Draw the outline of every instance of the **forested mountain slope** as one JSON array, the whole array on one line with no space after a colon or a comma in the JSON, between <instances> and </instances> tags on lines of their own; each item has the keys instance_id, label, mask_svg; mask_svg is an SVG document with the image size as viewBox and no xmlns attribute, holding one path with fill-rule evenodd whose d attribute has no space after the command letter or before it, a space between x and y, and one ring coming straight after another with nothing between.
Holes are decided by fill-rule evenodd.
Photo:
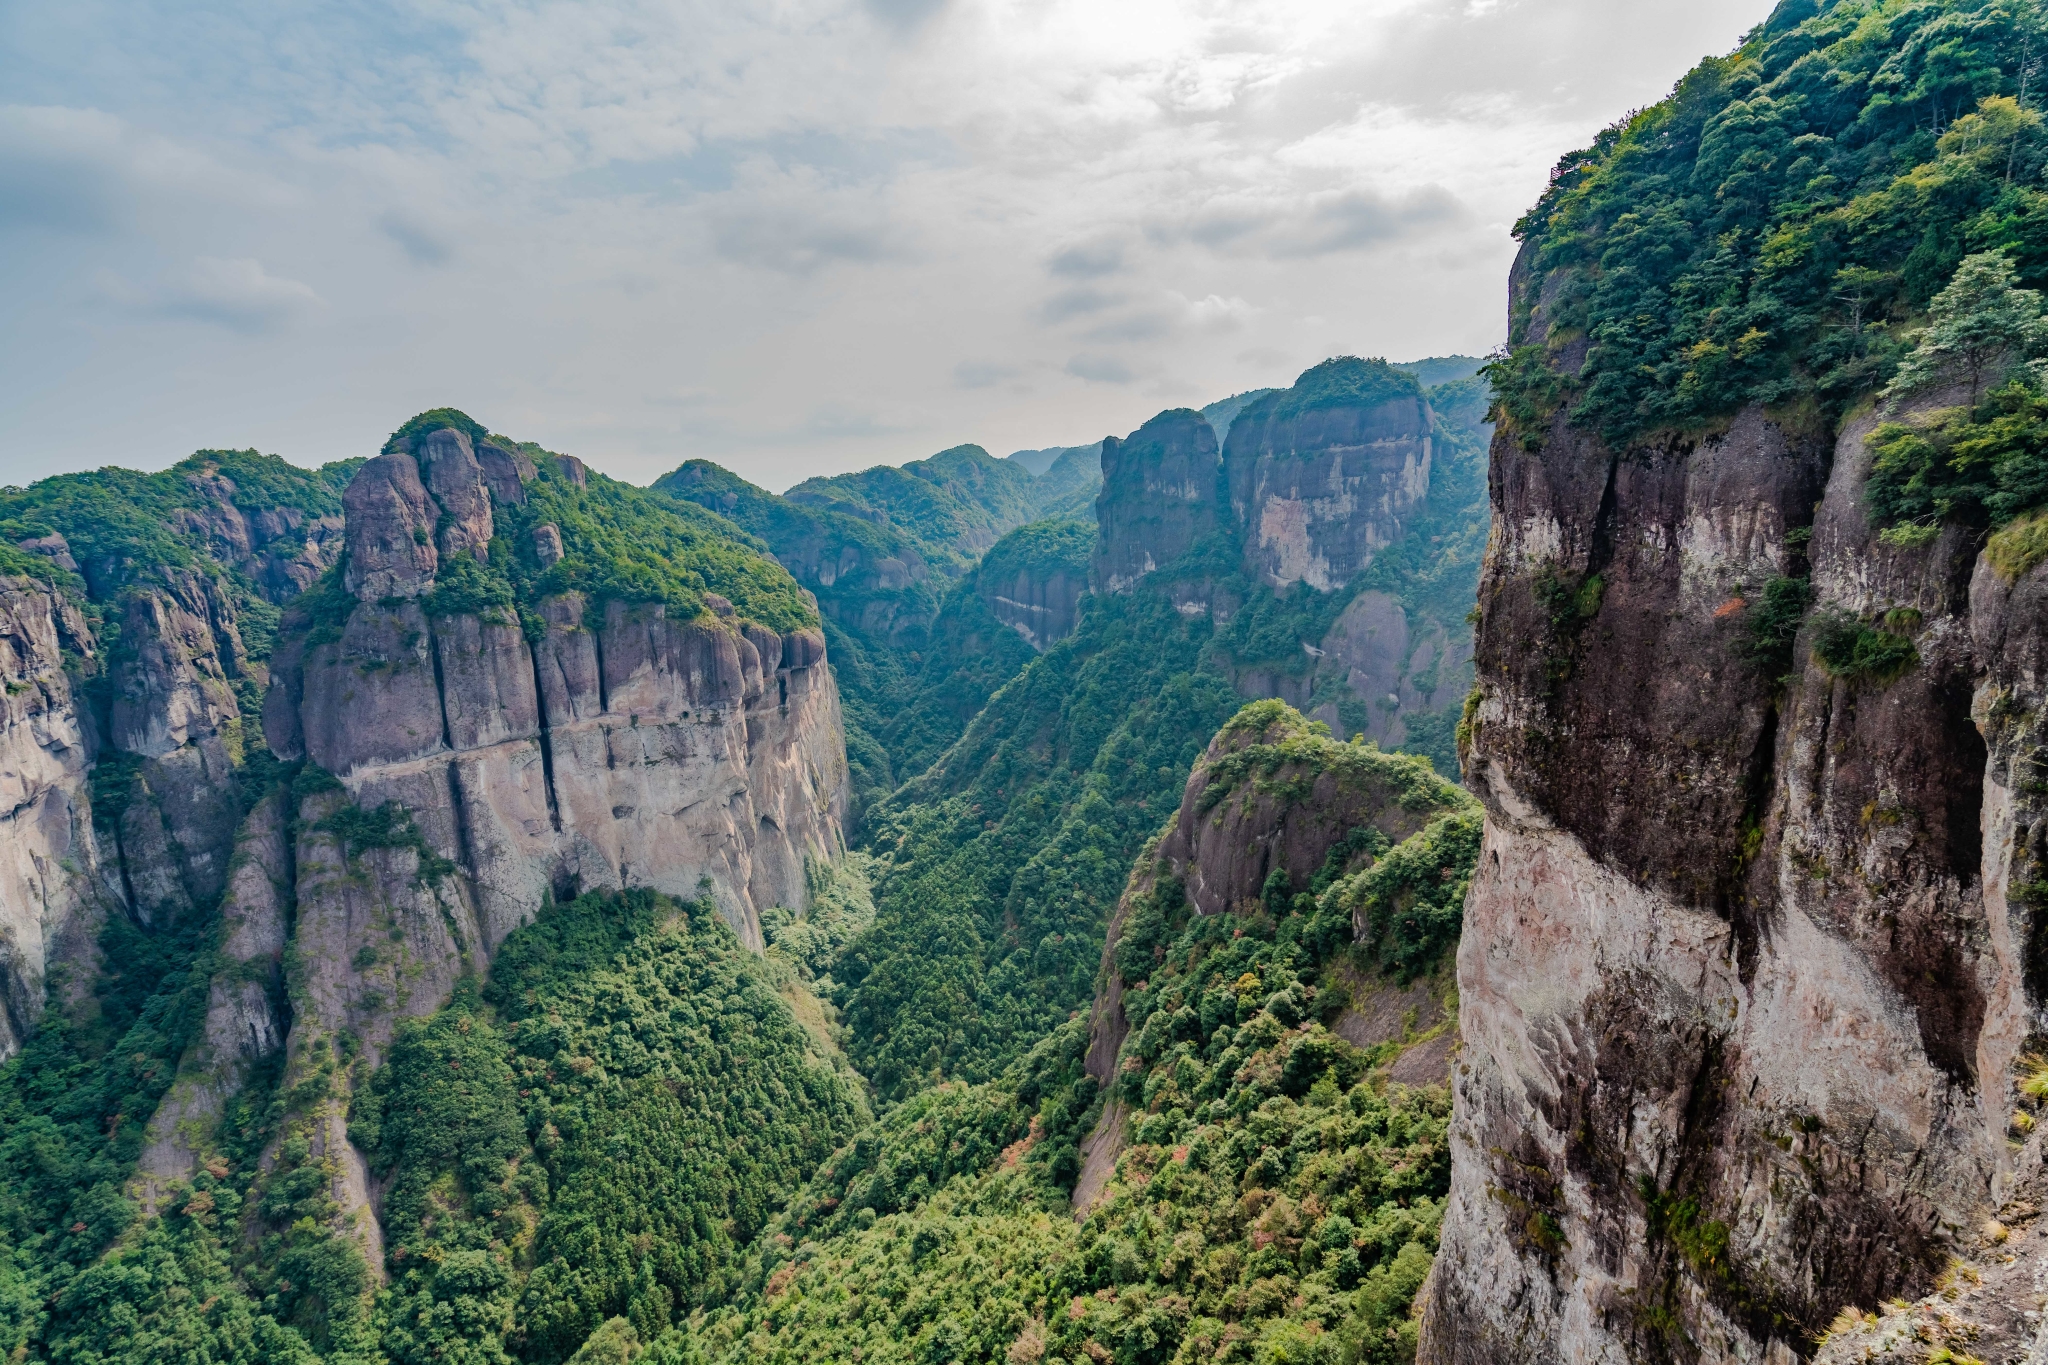
<instances>
[{"instance_id":1,"label":"forested mountain slope","mask_svg":"<svg viewBox=\"0 0 2048 1365\"><path fill-rule=\"evenodd\" d=\"M1441 700L1440 738L1446 750L1463 690L1463 654L1426 652L1467 609L1452 585L1438 608L1431 592L1475 574L1485 526L1470 521L1480 489L1477 442L1438 421L1418 384L1379 361L1336 360L1249 404L1230 429L1247 482L1242 506L1232 504L1227 462L1208 421L1190 409L1164 413L1125 441L1108 441L1093 581L1074 628L995 694L954 746L870 813L865 837L876 852L876 921L834 973L853 1058L887 1100L941 1078L989 1079L1087 1001L1106 926L1132 858L1177 796L1194 758L1246 695L1315 699L1328 720L1398 714L1393 706L1366 708L1348 689L1362 659L1392 676L1422 661ZM1273 586L1258 528L1281 520L1302 480L1348 480L1361 507L1398 488L1402 511L1380 521L1379 540L1338 530L1316 550L1344 576L1329 592L1301 579ZM1409 647L1403 597L1438 634ZM1373 425L1390 402L1406 425L1384 436ZM1192 487L1197 507L1174 503Z\"/></svg>"},{"instance_id":2,"label":"forested mountain slope","mask_svg":"<svg viewBox=\"0 0 2048 1365\"><path fill-rule=\"evenodd\" d=\"M1199 432L1205 530L1103 587L1094 506L1087 520L1039 518L1047 492L1009 463L964 449L775 496L699 461L642 491L442 408L404 424L376 457L309 473L251 453L203 452L162 475L97 472L3 491L7 780L18 785L0 1079L0 1341L25 1359L561 1362L656 1340L661 1351L751 1350L734 1335L794 1265L789 1231L847 1204L831 1232L857 1261L911 1226L988 1247L1025 1232L1119 1307L1047 1317L1052 1285L985 1303L997 1354L1050 1342L1311 1340L1349 1313L1375 1358L1399 1359L1407 1303L1435 1240L1447 1037L1439 973L1471 861L1469 802L1422 761L1353 746L1271 703L1245 713L1188 773L1247 695L1312 700L1330 723L1361 717L1354 604L1378 594L1402 644L1368 644L1421 703L1462 687L1461 657L1413 649L1405 631L1444 630L1475 570L1477 433L1485 416L1455 384L1425 391L1384 363L1341 359L1287 389L1166 415L1097 450L1120 458L1158 423ZM1177 1140L1197 1143L1173 1239L1214 1244L1195 1297L1136 1190ZM1342 518L1289 518L1307 482L1333 482L1376 509L1365 533ZM1329 1163L1388 1162L1400 1174L1351 1195L1327 1182ZM1144 496L1130 460L1114 465L1097 503L1124 516ZM1186 802L1247 812L1220 844L1186 828ZM1113 915L1152 948L1154 970L1103 951ZM846 853L855 772L865 768L868 854ZM1218 1222L1212 1195L1249 1180L1272 1196ZM1258 1149L1298 1127L1298 1158L1274 1166ZM1398 1009L1345 1013L1420 974ZM1098 1221L1076 1229L1063 1206L1078 1180ZM863 728L842 734L839 680Z\"/></svg>"},{"instance_id":3,"label":"forested mountain slope","mask_svg":"<svg viewBox=\"0 0 2048 1365\"><path fill-rule=\"evenodd\" d=\"M1092 1026L1065 1022L993 1081L923 1090L823 1167L761 1243L740 1292L640 1358L663 1361L972 1361L1237 1359L1393 1362L1412 1358L1415 1327L1407 1308L1430 1263L1448 1172L1444 1018L1431 975L1452 943L1479 836L1476 805L1418 760L1331 741L1279 702L1248 706L1216 736L1188 780L1181 803L1128 874ZM1091 1127L1094 1181L1068 1210Z\"/></svg>"},{"instance_id":4,"label":"forested mountain slope","mask_svg":"<svg viewBox=\"0 0 2048 1365\"><path fill-rule=\"evenodd\" d=\"M9 492L15 622L9 744L47 754L38 801L71 814L39 826L73 841L32 866L68 896L8 897L15 945L55 949L34 966L61 986L0 1083L0 1330L16 1353L51 1359L373 1359L435 1356L450 1332L491 1355L508 1245L543 1285L518 1316L544 1354L627 1302L612 1212L575 1173L620 1157L613 1101L595 1092L517 1185L491 1066L398 1110L419 1121L379 1128L374 1079L412 1055L414 1020L465 994L534 917L583 890L636 888L590 912L667 914L661 890L690 896L693 940L666 989L694 997L752 972L765 915L842 904L818 880L843 849L845 774L836 698L815 616L795 583L737 526L437 410L406 423L377 458L313 475L252 456L201 455L164 475L86 474ZM742 1077L682 1093L711 1124L739 1122L730 1100L761 1093L749 1134L784 1132L739 1169L670 1187L664 1284L690 1287L864 1111L844 1069L767 987L725 1004L784 1041L747 1048ZM424 1289L403 1278L409 1219L446 1223L447 1197L498 1221L448 1253L446 1276ZM405 1204L388 1179L413 1159L469 1164L452 1187L427 1174ZM473 1026L456 1022L445 1041L453 1071ZM574 1006L616 1020L618 995ZM614 1068L644 1076L645 1054L629 1048Z\"/></svg>"},{"instance_id":5,"label":"forested mountain slope","mask_svg":"<svg viewBox=\"0 0 2048 1365\"><path fill-rule=\"evenodd\" d=\"M1458 966L1465 1053L1457 1074L1451 1191L1420 1344L1425 1361L1783 1360L1910 1360L2038 1358L2031 1270L2006 1264L2039 1248L1984 1220L2039 1181L2042 859L2043 504L2048 502L2048 400L2042 396L2044 223L2040 8L2001 0L1788 0L1740 46L1560 161L1552 185L1519 226L1507 357L1491 368L1500 418L1465 778L1488 812ZM1923 1308L1875 1317L1884 1303L1934 1292Z\"/></svg>"}]
</instances>

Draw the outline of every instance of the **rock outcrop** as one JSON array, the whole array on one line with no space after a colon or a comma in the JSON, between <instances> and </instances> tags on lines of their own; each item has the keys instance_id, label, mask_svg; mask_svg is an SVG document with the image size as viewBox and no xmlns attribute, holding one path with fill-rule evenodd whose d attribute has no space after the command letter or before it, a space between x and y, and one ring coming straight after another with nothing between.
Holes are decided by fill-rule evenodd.
<instances>
[{"instance_id":1,"label":"rock outcrop","mask_svg":"<svg viewBox=\"0 0 2048 1365\"><path fill-rule=\"evenodd\" d=\"M43 1014L49 975L66 960L88 970L94 950L99 859L93 830L88 769L91 756L88 726L64 665L64 650L91 657L96 645L77 609L53 588L31 579L0 577L0 1061L15 1054Z\"/></svg>"},{"instance_id":2,"label":"rock outcrop","mask_svg":"<svg viewBox=\"0 0 2048 1365\"><path fill-rule=\"evenodd\" d=\"M1956 527L1919 549L1880 543L1863 510L1873 416L1848 422L1831 448L1750 409L1718 435L1616 452L1557 417L1536 453L1504 434L1493 445L1494 538L1486 567L1466 780L1488 808L1484 851L1468 904L1458 972L1466 1059L1458 1074L1452 1197L1425 1309L1424 1361L1793 1360L1844 1310L1927 1293L1945 1262L2013 1187L2014 1064L2043 1020L2033 888L2040 880L2043 568L2008 582ZM1830 670L1814 653L1821 632L1846 630L1884 639L1891 668ZM1772 587L1809 577L1814 608L1796 640L1772 640Z\"/></svg>"},{"instance_id":3,"label":"rock outcrop","mask_svg":"<svg viewBox=\"0 0 2048 1365\"><path fill-rule=\"evenodd\" d=\"M838 697L819 630L775 631L741 619L727 600L707 592L702 614L563 593L538 601L529 629L508 611L440 611L432 591L451 563L486 556L503 510L522 501L532 462L451 427L419 434L362 467L345 493L349 602L288 612L264 707L264 736L278 757L307 765L294 796L274 791L244 821L227 890L225 964L213 984L205 1033L153 1120L141 1172L146 1200L163 1181L190 1175L206 1154L223 1105L257 1064L286 1050L285 1085L326 1087L296 1123L335 1173L333 1194L375 1270L383 1265L368 1173L345 1131L349 1077L331 1064L339 1049L377 1064L401 1020L440 1008L462 976L484 973L496 948L549 900L601 888L648 887L686 898L709 895L744 942L759 949L763 908L804 909L807 864L840 856L848 783ZM195 623L165 615L161 669L147 739L177 754L204 750L191 735L220 733L233 713L219 658ZM289 1010L276 989L287 933L297 967ZM562 555L559 526L527 538Z\"/></svg>"},{"instance_id":4,"label":"rock outcrop","mask_svg":"<svg viewBox=\"0 0 2048 1365\"><path fill-rule=\"evenodd\" d=\"M1091 557L1099 540L1094 527L1077 520L1047 520L1031 524L1011 533L993 547L975 573L975 590L992 616L1039 651L1073 633L1078 624L1081 599L1088 590Z\"/></svg>"},{"instance_id":5,"label":"rock outcrop","mask_svg":"<svg viewBox=\"0 0 2048 1365\"><path fill-rule=\"evenodd\" d=\"M1220 453L1212 426L1193 409L1172 409L1157 415L1125 439L1106 438L1102 444L1103 485L1095 506L1099 531L1093 575L1104 592L1125 592L1148 574L1186 554L1198 541L1224 528L1226 522Z\"/></svg>"},{"instance_id":6,"label":"rock outcrop","mask_svg":"<svg viewBox=\"0 0 2048 1365\"><path fill-rule=\"evenodd\" d=\"M1105 441L1093 582L1102 591L1123 592L1171 565L1173 571L1154 580L1183 614L1226 626L1245 605L1247 583L1286 593L1301 584L1322 594L1351 589L1347 610L1255 658L1237 658L1225 648L1216 658L1243 696L1281 698L1345 734L1362 734L1386 746L1420 747L1448 763L1450 728L1470 682L1470 637L1455 609L1355 586L1382 553L1413 535L1429 537L1427 551L1410 547L1402 575L1413 578L1423 559L1461 547L1466 573L1476 566L1483 486L1478 469L1484 414L1459 405L1461 427L1446 428L1413 377L1382 362L1341 357L1307 370L1292 388L1249 395L1218 446L1215 423L1188 409L1162 413L1125 441ZM1262 652L1287 638L1260 627Z\"/></svg>"},{"instance_id":7,"label":"rock outcrop","mask_svg":"<svg viewBox=\"0 0 2048 1365\"><path fill-rule=\"evenodd\" d=\"M1114 1086L1130 1027L1123 1005L1125 983L1116 961L1128 914L1167 882L1195 915L1265 914L1268 895L1306 892L1373 866L1376 853L1402 843L1447 812L1470 811L1471 801L1412 759L1316 735L1298 711L1266 700L1248 706L1216 735L1190 773L1177 814L1138 858L1109 924L1091 1017L1085 1069L1105 1090ZM1332 1032L1362 1047L1395 1043L1386 1059L1405 1084L1442 1083L1455 1035L1439 1009L1445 972L1406 988L1344 967L1330 978L1354 1003L1332 1018ZM1085 1216L1104 1187L1121 1151L1128 1108L1115 1094L1082 1149L1082 1169L1073 1198L1076 1216ZM1434 1044L1427 1055L1404 1046L1412 1040ZM1365 942L1371 929L1360 923L1353 936Z\"/></svg>"},{"instance_id":8,"label":"rock outcrop","mask_svg":"<svg viewBox=\"0 0 2048 1365\"><path fill-rule=\"evenodd\" d=\"M1301 581L1325 592L1342 586L1402 535L1405 517L1429 492L1435 418L1419 386L1411 377L1386 367L1340 357L1306 371L1293 387L1252 401L1232 422L1222 456L1231 515L1242 530L1246 569L1255 579L1279 588Z\"/></svg>"}]
</instances>

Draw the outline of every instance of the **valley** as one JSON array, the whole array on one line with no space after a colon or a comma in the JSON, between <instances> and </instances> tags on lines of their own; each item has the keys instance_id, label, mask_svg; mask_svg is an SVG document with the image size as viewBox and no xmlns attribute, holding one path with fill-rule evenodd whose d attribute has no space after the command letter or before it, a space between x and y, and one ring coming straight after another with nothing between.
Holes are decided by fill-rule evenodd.
<instances>
[{"instance_id":1,"label":"valley","mask_svg":"<svg viewBox=\"0 0 2048 1365\"><path fill-rule=\"evenodd\" d=\"M0 492L0 1351L64 1365L730 1365L737 1362L1377 1365L2039 1362L2048 1263L2048 765L2041 734L2048 649L2048 139L2037 104L2048 23L2032 0L1781 0L1765 23L1559 162L1522 220L1499 352L1398 362L1347 355L1090 442L993 455L975 443L772 491L701 457L636 486L451 407L409 417L377 451L310 469L252 450L201 450L153 474L107 466Z\"/></svg>"}]
</instances>

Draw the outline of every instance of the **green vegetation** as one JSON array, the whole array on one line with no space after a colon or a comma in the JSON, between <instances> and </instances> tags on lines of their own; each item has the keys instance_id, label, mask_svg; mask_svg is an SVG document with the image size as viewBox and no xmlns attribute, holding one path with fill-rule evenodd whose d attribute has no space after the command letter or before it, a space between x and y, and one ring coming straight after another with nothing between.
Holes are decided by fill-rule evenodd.
<instances>
[{"instance_id":1,"label":"green vegetation","mask_svg":"<svg viewBox=\"0 0 2048 1365\"><path fill-rule=\"evenodd\" d=\"M879 853L876 923L835 970L853 1059L885 1099L895 1100L938 1078L987 1080L1088 1001L1107 920L1135 851L1177 800L1188 769L1212 732L1239 704L1225 679L1202 663L1209 622L1183 617L1162 592L1090 597L1076 634L1055 644L1000 690L942 759L871 815L870 845Z\"/></svg>"},{"instance_id":2,"label":"green vegetation","mask_svg":"<svg viewBox=\"0 0 2048 1365\"><path fill-rule=\"evenodd\" d=\"M1759 669L1767 677L1776 678L1784 676L1791 666L1794 640L1811 602L1811 583L1806 577L1782 576L1767 580L1754 603L1747 605L1743 625L1744 635L1738 647L1738 654Z\"/></svg>"},{"instance_id":3,"label":"green vegetation","mask_svg":"<svg viewBox=\"0 0 2048 1365\"><path fill-rule=\"evenodd\" d=\"M496 536L491 548L491 568L506 575L520 610L531 611L541 598L568 591L582 592L590 602L661 603L686 618L701 613L705 594L720 594L732 603L738 616L782 633L817 624L817 617L793 579L770 557L767 546L729 521L688 503L588 472L581 487L563 474L552 454L527 443L517 447L536 462L539 476L526 485L523 505L495 508ZM543 524L555 524L562 537L565 558L544 569L535 558L532 531Z\"/></svg>"},{"instance_id":4,"label":"green vegetation","mask_svg":"<svg viewBox=\"0 0 2048 1365\"><path fill-rule=\"evenodd\" d=\"M2043 318L2039 291L2017 288L2015 265L2001 253L1985 253L1965 258L1952 281L1933 299L1928 330L1901 368L1888 392L1903 397L1944 383L1965 385L1967 404L1928 412L1908 422L1884 422L1873 435L1874 460L1867 487L1873 520L1886 528L1885 541L1906 548L1931 542L1943 522L1953 519L1973 528L2000 527L2048 502L2048 396L2041 391L2041 366L2020 363L2048 351L2048 318Z\"/></svg>"},{"instance_id":5,"label":"green vegetation","mask_svg":"<svg viewBox=\"0 0 2048 1365\"><path fill-rule=\"evenodd\" d=\"M489 434L484 426L457 409L444 407L429 410L416 415L401 426L382 447L381 454L409 450L412 439L446 428L452 428L462 432L474 442L485 439Z\"/></svg>"},{"instance_id":6,"label":"green vegetation","mask_svg":"<svg viewBox=\"0 0 2048 1365\"><path fill-rule=\"evenodd\" d=\"M787 491L787 500L882 522L912 536L929 562L965 568L1004 532L1033 519L1037 513L1032 477L1019 463L991 458L979 445L962 445L902 466L877 466L861 473L809 479Z\"/></svg>"},{"instance_id":7,"label":"green vegetation","mask_svg":"<svg viewBox=\"0 0 2048 1365\"><path fill-rule=\"evenodd\" d=\"M1559 161L1549 190L1516 228L1531 274L1517 294L1510 352L1490 369L1500 414L1526 441L1540 441L1544 415L1567 402L1574 420L1619 446L1660 431L1706 429L1751 402L1833 418L1890 379L1904 352L1903 333L1973 252L2005 251L2029 287L2048 278L2048 202L2039 180L2048 149L2037 114L2018 105L2023 65L2042 42L2038 8L2008 0L1788 0L1729 57L1705 60L1661 103L1633 114Z\"/></svg>"},{"instance_id":8,"label":"green vegetation","mask_svg":"<svg viewBox=\"0 0 2048 1365\"><path fill-rule=\"evenodd\" d=\"M1237 416L1237 423L1256 424L1271 421L1288 421L1310 413L1336 408L1368 408L1399 398L1424 399L1424 388L1414 375L1390 365L1383 358L1359 362L1355 357L1337 357L1321 363L1302 373L1292 387L1273 391L1249 404Z\"/></svg>"},{"instance_id":9,"label":"green vegetation","mask_svg":"<svg viewBox=\"0 0 2048 1365\"><path fill-rule=\"evenodd\" d=\"M1351 946L1353 906L1403 902L1392 886L1443 887L1460 899L1477 847L1442 835L1449 822L1470 819L1471 801L1416 760L1331 741L1278 702L1246 707L1225 731L1254 739L1210 767L1220 801L1245 784L1306 794L1315 776L1332 772L1401 820L1436 809L1448 813L1393 849L1370 823L1341 838L1298 896L1277 888L1250 916L1192 916L1180 887L1147 850L1130 882L1116 964L1131 1025L1115 1089L1130 1116L1130 1145L1102 1199L1078 1228L1065 1215L1066 1194L1079 1170L1078 1136L1096 1123L1106 1100L1078 1067L1088 1035L1081 1019L1062 1024L994 1081L921 1090L825 1165L761 1241L736 1299L652 1344L649 1361L973 1361L1230 1359L1395 1362L1413 1358L1412 1302L1431 1261L1449 1176L1448 1093L1391 1084L1375 1066L1401 1051L1400 1041L1361 1053L1327 1030L1380 950ZM1401 940L1411 926L1389 913L1383 935Z\"/></svg>"},{"instance_id":10,"label":"green vegetation","mask_svg":"<svg viewBox=\"0 0 2048 1365\"><path fill-rule=\"evenodd\" d=\"M997 690L1027 666L1037 654L1018 632L997 618L990 605L996 593L1007 592L1021 573L1042 581L1063 573L1069 582L1086 585L1095 536L1093 523L1050 520L1032 523L1011 532L990 549L980 565L950 592L937 618L919 670L903 684L904 699L894 717L883 726L878 735L896 772L914 774L923 772L960 736Z\"/></svg>"},{"instance_id":11,"label":"green vegetation","mask_svg":"<svg viewBox=\"0 0 2048 1365\"><path fill-rule=\"evenodd\" d=\"M243 597L260 595L243 566L221 562L198 521L217 506L206 492L220 478L232 484L232 504L248 513L289 506L309 518L340 515L340 494L361 460L341 461L311 472L257 451L200 451L159 473L145 474L112 466L91 472L53 476L24 488L0 487L0 539L11 552L15 541L57 533L66 539L96 602L113 602L129 586L160 580L165 569L198 568L227 575ZM50 561L33 555L47 573Z\"/></svg>"},{"instance_id":12,"label":"green vegetation","mask_svg":"<svg viewBox=\"0 0 2048 1365\"><path fill-rule=\"evenodd\" d=\"M1918 663L1917 649L1903 631L1889 620L1876 628L1843 611L1822 613L1813 623L1813 657L1832 677L1881 684L1897 678Z\"/></svg>"},{"instance_id":13,"label":"green vegetation","mask_svg":"<svg viewBox=\"0 0 2048 1365\"><path fill-rule=\"evenodd\" d=\"M229 1107L223 1160L169 1191L163 1217L144 1220L123 1192L147 1119L204 1015L207 971L151 957L155 942L123 927L106 946L158 982L154 991L111 975L92 1033L57 1019L6 1073L0 1324L8 1348L56 1361L112 1365L146 1359L355 1363L563 1361L608 1317L625 1316L649 1338L725 1292L748 1247L785 1199L866 1117L861 1099L820 1057L771 984L772 967L744 950L709 904L686 906L640 890L556 905L504 943L488 986L465 983L444 1010L406 1024L349 1111L349 1134L387 1185L384 1218L390 1286L375 1293L355 1241L333 1229L336 1160L317 1151L315 1117L355 1052L317 1041L291 1094L264 1080ZM275 1163L258 1177L257 1155L274 1142Z\"/></svg>"}]
</instances>

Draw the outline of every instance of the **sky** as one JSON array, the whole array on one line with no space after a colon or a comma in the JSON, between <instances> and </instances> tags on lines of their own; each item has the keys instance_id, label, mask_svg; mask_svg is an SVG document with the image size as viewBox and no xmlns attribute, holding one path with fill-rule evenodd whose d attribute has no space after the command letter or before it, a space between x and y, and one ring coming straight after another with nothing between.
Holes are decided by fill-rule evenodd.
<instances>
[{"instance_id":1,"label":"sky","mask_svg":"<svg viewBox=\"0 0 2048 1365\"><path fill-rule=\"evenodd\" d=\"M1156 411L1279 384L1326 356L1481 354L1503 340L1512 224L1539 194L1552 164L1766 17L1770 0L582 0L355 0L348 4L276 0L71 0L0 8L0 484L110 463L160 469L198 448L257 448L305 465L371 453L412 413L441 404L637 483L705 457L770 488L976 441L995 454L1127 433Z\"/></svg>"}]
</instances>

